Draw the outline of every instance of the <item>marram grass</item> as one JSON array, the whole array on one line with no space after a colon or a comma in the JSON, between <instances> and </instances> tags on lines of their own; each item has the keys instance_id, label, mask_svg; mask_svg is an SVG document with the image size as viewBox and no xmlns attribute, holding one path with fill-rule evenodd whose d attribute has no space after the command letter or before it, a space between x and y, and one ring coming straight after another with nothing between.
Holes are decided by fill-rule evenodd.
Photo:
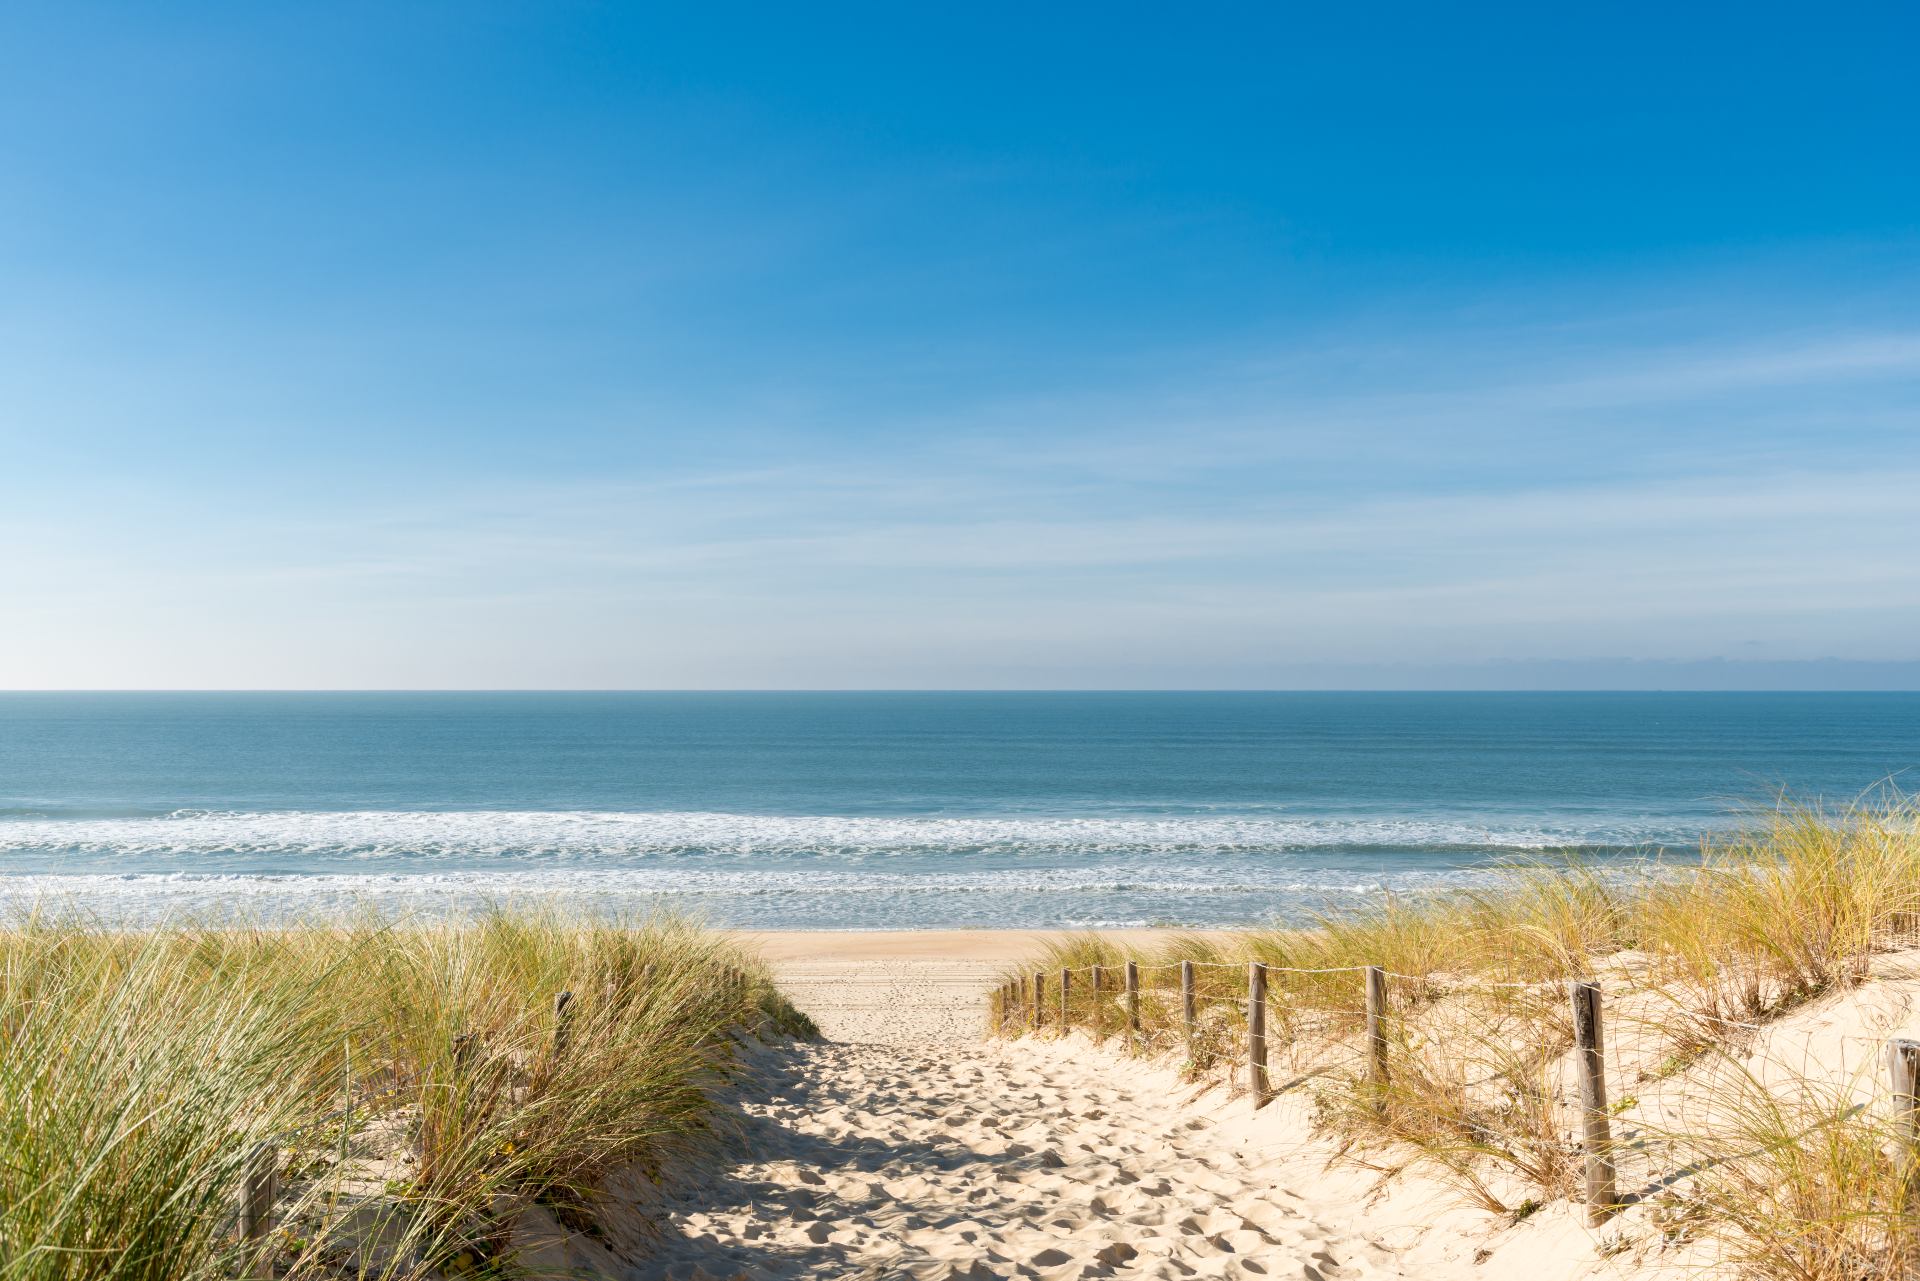
<instances>
[{"instance_id":1,"label":"marram grass","mask_svg":"<svg viewBox=\"0 0 1920 1281\"><path fill-rule=\"evenodd\" d=\"M669 920L627 926L580 924L549 914L499 912L460 926L397 925L383 920L272 930L173 928L133 933L29 919L0 937L0 1279L165 1279L257 1275L401 1276L484 1271L505 1265L516 1211L540 1205L564 1223L587 1226L608 1176L660 1180L707 1150L733 1119L716 1090L732 1066L739 1031L811 1034L811 1025L778 996L762 966L719 935ZM233 1217L249 1152L268 1139L287 1157L278 1228L260 1252L236 1242Z\"/></svg>"},{"instance_id":2,"label":"marram grass","mask_svg":"<svg viewBox=\"0 0 1920 1281\"><path fill-rule=\"evenodd\" d=\"M1316 1120L1344 1156L1388 1175L1413 1167L1439 1177L1486 1210L1521 1218L1553 1200L1579 1195L1581 1158L1565 979L1598 978L1607 997L1608 1059L1618 1131L1641 1134L1622 1166L1623 1193L1645 1180L1652 1218L1674 1239L1717 1241L1720 1256L1748 1275L1782 1281L1828 1281L1913 1271L1920 1173L1908 1174L1885 1104L1860 1105L1873 1080L1844 1087L1771 1063L1765 1087L1747 1064L1759 1029L1806 1003L1862 984L1877 953L1920 946L1920 825L1913 804L1897 797L1835 813L1786 804L1685 860L1670 860L1629 876L1571 862L1510 867L1474 891L1387 899L1369 910L1327 916L1312 927L1195 934L1150 947L1125 946L1115 935L1070 937L1006 971L1008 980L1044 973L1056 998L1059 969L1101 964L1111 976L1096 1011L1085 975L1077 972L1070 1016L1077 1032L1099 1025L1110 1042L1127 1035L1119 981L1126 960L1141 966L1141 1030L1125 1042L1138 1052L1173 1052L1195 1080L1228 1080L1245 1052L1246 963L1268 964L1270 1080L1312 1098ZM1392 970L1385 1032L1392 1071L1385 1086L1370 1080L1363 1046L1364 986L1354 966ZM1195 960L1199 1018L1189 1041L1178 989L1180 960ZM1057 1004L1043 1011L1042 1034L1059 1029Z\"/></svg>"}]
</instances>

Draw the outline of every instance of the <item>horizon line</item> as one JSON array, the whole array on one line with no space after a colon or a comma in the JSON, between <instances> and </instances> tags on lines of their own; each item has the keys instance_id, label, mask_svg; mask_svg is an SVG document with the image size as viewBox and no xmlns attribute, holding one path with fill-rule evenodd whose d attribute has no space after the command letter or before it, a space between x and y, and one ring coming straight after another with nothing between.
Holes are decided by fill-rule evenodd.
<instances>
[{"instance_id":1,"label":"horizon line","mask_svg":"<svg viewBox=\"0 0 1920 1281\"><path fill-rule=\"evenodd\" d=\"M849 686L741 687L339 687L134 687L0 688L0 695L138 694L659 694L709 695L714 694L983 694L1541 694L1845 694L1860 695L1920 693L1920 687L1850 688L1801 687L1765 688L1695 688L1664 686L1460 687L1169 686L1165 687L855 687Z\"/></svg>"}]
</instances>

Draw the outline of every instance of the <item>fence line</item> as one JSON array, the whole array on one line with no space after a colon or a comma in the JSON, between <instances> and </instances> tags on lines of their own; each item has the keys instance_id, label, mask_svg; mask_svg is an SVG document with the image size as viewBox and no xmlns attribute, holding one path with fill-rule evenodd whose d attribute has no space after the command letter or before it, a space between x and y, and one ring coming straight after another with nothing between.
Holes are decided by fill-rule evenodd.
<instances>
[{"instance_id":1,"label":"fence line","mask_svg":"<svg viewBox=\"0 0 1920 1281\"><path fill-rule=\"evenodd\" d=\"M1206 1021L1223 1008L1243 1014L1241 1057L1251 1106L1258 1111L1276 1096L1271 1079L1274 1011L1287 1009L1287 991L1269 985L1274 974L1361 974L1355 1008L1326 1011L1325 1027L1360 1036L1356 1084L1369 1107L1384 1113L1393 1106L1394 1059L1416 1051L1394 1039L1389 1026L1403 1023L1436 976L1405 975L1376 965L1307 969L1262 964L1183 961L1145 965L1127 961L1121 990L1123 1026L1129 1054L1153 1042L1142 1034L1141 1007L1143 993L1160 1000L1161 1013L1177 1013L1179 1036L1193 1062L1197 1038L1224 1025ZM1612 1139L1609 1070L1627 1073L1623 1046L1602 1015L1602 983L1594 977L1521 982L1474 981L1447 988L1444 995L1522 991L1564 996L1568 1006L1548 1020L1565 1039L1518 1050L1513 1057L1540 1070L1571 1056L1578 1138L1545 1140L1551 1147L1579 1157L1584 1179L1583 1198L1589 1226L1599 1227L1622 1207L1616 1162L1620 1150ZM1895 1118L1902 1135L1909 1178L1920 1187L1920 1040L1893 1039L1885 1042ZM1052 1026L1061 1036L1081 1027L1099 1040L1107 1035L1108 966L1059 969L1058 1007ZM1240 970L1246 975L1241 993L1197 991L1194 977L1199 969ZM1639 1076L1626 1076L1627 1086L1672 1075L1644 1043L1635 1043ZM1511 1063L1483 1079L1456 1079L1458 1088L1512 1087L1517 1073ZM1766 1025L1689 1010L1683 1017L1730 1028L1764 1032ZM1178 969L1178 986L1140 984L1139 975ZM1299 1024L1293 1015L1280 1018L1282 1045L1291 1052ZM1090 976L1088 1000L1076 1002L1072 975L1084 973ZM1395 1011L1390 984L1394 980L1416 985ZM1629 1019L1626 1027L1657 1028L1671 1037L1668 1025ZM1644 1151L1654 1136L1642 1134L1629 1146ZM1628 996L1648 996L1655 990L1628 984ZM996 1000L1017 996L1011 983L996 993Z\"/></svg>"}]
</instances>

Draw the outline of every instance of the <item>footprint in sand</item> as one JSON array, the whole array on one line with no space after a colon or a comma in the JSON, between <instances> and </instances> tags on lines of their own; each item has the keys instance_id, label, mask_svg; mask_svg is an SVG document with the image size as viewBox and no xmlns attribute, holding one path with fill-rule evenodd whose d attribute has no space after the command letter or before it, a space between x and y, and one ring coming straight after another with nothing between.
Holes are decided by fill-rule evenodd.
<instances>
[{"instance_id":1,"label":"footprint in sand","mask_svg":"<svg viewBox=\"0 0 1920 1281\"><path fill-rule=\"evenodd\" d=\"M1275 1171L1250 1166L1213 1124L1182 1113L1179 1099L1130 1095L1117 1087L1107 1067L1031 1046L820 1043L754 1052L754 1073L741 1095L751 1121L743 1163L656 1212L662 1234L655 1250L624 1273L629 1281L687 1281L699 1277L776 1281L803 1278L920 1279L1265 1277L1396 1277L1391 1256L1350 1225L1315 1223L1303 1198L1274 1187Z\"/></svg>"}]
</instances>

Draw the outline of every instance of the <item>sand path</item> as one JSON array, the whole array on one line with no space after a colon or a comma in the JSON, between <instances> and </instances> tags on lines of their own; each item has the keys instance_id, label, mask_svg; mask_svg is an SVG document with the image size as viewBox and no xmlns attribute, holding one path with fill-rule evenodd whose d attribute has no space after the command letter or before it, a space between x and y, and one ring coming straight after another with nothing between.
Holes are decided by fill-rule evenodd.
<instances>
[{"instance_id":1,"label":"sand path","mask_svg":"<svg viewBox=\"0 0 1920 1281\"><path fill-rule=\"evenodd\" d=\"M978 1041L978 985L907 969L876 973L869 963L854 987L830 986L825 972L808 970L824 1025L855 1023L892 1041L830 1042L765 1051L744 1101L749 1118L739 1165L666 1205L665 1239L635 1278L877 1278L1298 1277L1321 1281L1398 1275L1393 1254L1355 1229L1344 1206L1317 1205L1280 1184L1281 1168L1243 1156L1210 1117L1186 1105L1164 1076L1116 1071L1112 1060L1077 1043L1004 1046ZM965 1037L928 1038L934 1028L965 1030Z\"/></svg>"}]
</instances>

